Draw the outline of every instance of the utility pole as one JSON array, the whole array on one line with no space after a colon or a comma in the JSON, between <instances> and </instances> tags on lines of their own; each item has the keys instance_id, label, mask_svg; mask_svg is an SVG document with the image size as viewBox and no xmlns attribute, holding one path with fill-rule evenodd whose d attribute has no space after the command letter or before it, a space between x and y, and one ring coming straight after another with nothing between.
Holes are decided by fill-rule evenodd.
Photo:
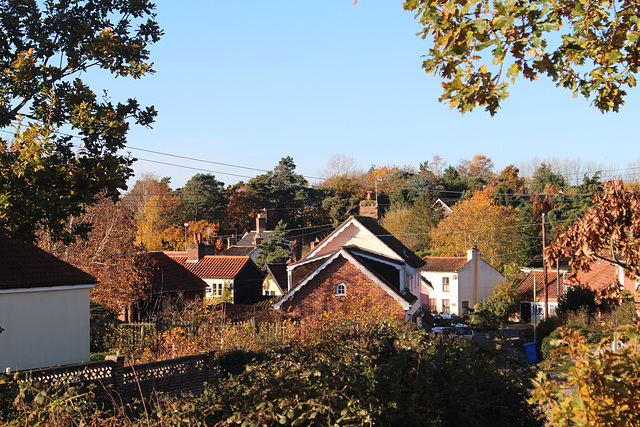
<instances>
[{"instance_id":1,"label":"utility pole","mask_svg":"<svg viewBox=\"0 0 640 427\"><path fill-rule=\"evenodd\" d=\"M546 245L546 215L544 212L542 215L542 236L543 258L543 270L544 292L544 318L546 321L549 315L548 304L549 303L548 298L548 291L547 268L546 257L545 253Z\"/></svg>"},{"instance_id":2,"label":"utility pole","mask_svg":"<svg viewBox=\"0 0 640 427\"><path fill-rule=\"evenodd\" d=\"M534 335L533 342L537 342L537 296L536 277L536 273L534 270L533 273L533 317Z\"/></svg>"}]
</instances>

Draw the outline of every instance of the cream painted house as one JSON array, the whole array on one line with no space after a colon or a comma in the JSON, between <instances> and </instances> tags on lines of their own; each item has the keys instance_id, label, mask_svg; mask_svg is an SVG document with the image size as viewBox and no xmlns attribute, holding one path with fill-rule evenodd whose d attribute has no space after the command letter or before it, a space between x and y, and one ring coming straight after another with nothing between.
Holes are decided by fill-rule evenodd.
<instances>
[{"instance_id":1,"label":"cream painted house","mask_svg":"<svg viewBox=\"0 0 640 427\"><path fill-rule=\"evenodd\" d=\"M432 284L433 289L426 288L428 293L423 294L423 309L447 315L464 315L465 311L472 308L477 304L486 299L492 294L497 285L505 280L504 276L488 263L481 259L480 252L474 248L467 251L467 257L424 257L428 267L421 272L422 276Z\"/></svg>"},{"instance_id":2,"label":"cream painted house","mask_svg":"<svg viewBox=\"0 0 640 427\"><path fill-rule=\"evenodd\" d=\"M90 343L90 290L96 282L95 278L33 245L26 245L10 240L4 233L0 233L0 331L0 368L4 372L78 363L89 361Z\"/></svg>"}]
</instances>

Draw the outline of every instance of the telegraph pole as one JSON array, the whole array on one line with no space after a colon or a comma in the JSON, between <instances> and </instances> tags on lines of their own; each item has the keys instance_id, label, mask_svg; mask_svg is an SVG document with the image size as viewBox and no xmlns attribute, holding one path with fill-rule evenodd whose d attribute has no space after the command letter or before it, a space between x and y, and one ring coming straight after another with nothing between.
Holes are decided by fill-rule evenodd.
<instances>
[{"instance_id":1,"label":"telegraph pole","mask_svg":"<svg viewBox=\"0 0 640 427\"><path fill-rule=\"evenodd\" d=\"M546 215L544 212L542 215L542 236L543 258L543 270L544 292L544 319L546 320L549 315L548 302L549 304L548 297L548 291L547 268L546 257L545 253L546 245Z\"/></svg>"}]
</instances>

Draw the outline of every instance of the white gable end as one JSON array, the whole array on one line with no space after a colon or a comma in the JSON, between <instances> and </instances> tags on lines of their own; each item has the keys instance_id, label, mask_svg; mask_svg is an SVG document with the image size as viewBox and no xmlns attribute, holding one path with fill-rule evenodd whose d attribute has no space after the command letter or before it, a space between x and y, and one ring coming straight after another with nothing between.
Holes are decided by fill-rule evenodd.
<instances>
[{"instance_id":1,"label":"white gable end","mask_svg":"<svg viewBox=\"0 0 640 427\"><path fill-rule=\"evenodd\" d=\"M380 241L376 235L372 233L352 218L344 223L339 227L321 244L316 247L307 257L315 257L320 255L332 253L342 247L352 245L383 255L390 258L400 260L397 253L392 250L381 241Z\"/></svg>"}]
</instances>

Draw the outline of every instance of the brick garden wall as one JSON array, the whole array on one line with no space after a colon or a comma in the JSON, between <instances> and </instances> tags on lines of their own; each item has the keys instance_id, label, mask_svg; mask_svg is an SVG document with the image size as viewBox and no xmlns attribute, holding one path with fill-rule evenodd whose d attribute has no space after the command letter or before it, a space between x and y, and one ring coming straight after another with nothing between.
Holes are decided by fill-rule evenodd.
<instances>
[{"instance_id":1,"label":"brick garden wall","mask_svg":"<svg viewBox=\"0 0 640 427\"><path fill-rule=\"evenodd\" d=\"M130 366L124 366L124 356L114 356L109 360L57 367L38 369L30 371L22 371L17 374L19 381L31 380L39 382L46 386L61 383L89 386L95 385L93 391L98 399L108 399L112 396L119 400L126 401L150 397L155 391L171 396L176 396L186 393L192 393L197 394L203 391L205 382L212 383L215 379L218 371L215 359L215 351L202 354L149 363Z\"/></svg>"},{"instance_id":2,"label":"brick garden wall","mask_svg":"<svg viewBox=\"0 0 640 427\"><path fill-rule=\"evenodd\" d=\"M400 320L405 321L405 312L401 305L392 297L375 283L359 269L341 255L292 296L289 300L282 304L281 310L295 317L301 318L316 314L320 314L327 311L336 311L345 301L345 297L335 296L337 284L344 283L347 287L347 298L359 298L365 300L369 298L382 302Z\"/></svg>"}]
</instances>

